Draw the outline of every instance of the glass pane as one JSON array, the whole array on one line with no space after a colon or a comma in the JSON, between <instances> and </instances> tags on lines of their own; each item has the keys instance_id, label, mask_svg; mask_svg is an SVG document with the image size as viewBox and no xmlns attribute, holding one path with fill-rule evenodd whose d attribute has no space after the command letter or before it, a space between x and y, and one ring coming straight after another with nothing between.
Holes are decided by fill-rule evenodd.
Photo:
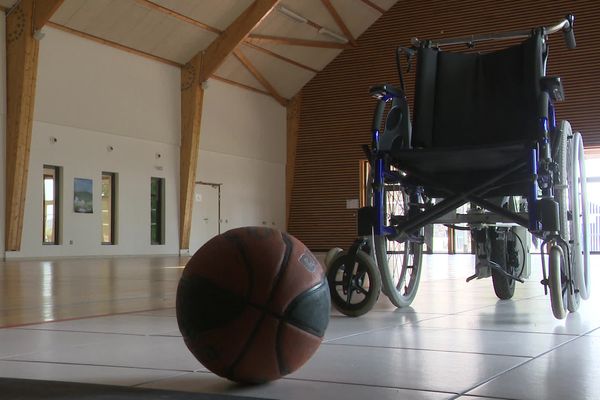
<instances>
[{"instance_id":1,"label":"glass pane","mask_svg":"<svg viewBox=\"0 0 600 400\"><path fill-rule=\"evenodd\" d=\"M56 167L44 167L43 174L43 219L42 223L43 229L43 243L48 244L57 244L56 235L56 218L55 214L56 200L56 186L57 188L56 179Z\"/></svg>"},{"instance_id":2,"label":"glass pane","mask_svg":"<svg viewBox=\"0 0 600 400\"><path fill-rule=\"evenodd\" d=\"M448 228L441 224L434 224L433 243L433 252L438 253L448 253Z\"/></svg>"},{"instance_id":3,"label":"glass pane","mask_svg":"<svg viewBox=\"0 0 600 400\"><path fill-rule=\"evenodd\" d=\"M455 229L455 253L471 253L471 232L462 230Z\"/></svg>"},{"instance_id":4,"label":"glass pane","mask_svg":"<svg viewBox=\"0 0 600 400\"><path fill-rule=\"evenodd\" d=\"M101 207L102 219L102 242L106 244L113 244L112 231L112 213L113 195L112 191L113 187L113 178L112 174L103 174L102 179Z\"/></svg>"}]
</instances>

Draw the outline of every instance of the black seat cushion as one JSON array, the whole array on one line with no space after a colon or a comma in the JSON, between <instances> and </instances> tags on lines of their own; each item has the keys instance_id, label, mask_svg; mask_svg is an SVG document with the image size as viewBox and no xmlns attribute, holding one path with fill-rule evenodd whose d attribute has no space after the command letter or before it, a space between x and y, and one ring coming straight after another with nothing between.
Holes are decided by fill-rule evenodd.
<instances>
[{"instance_id":1,"label":"black seat cushion","mask_svg":"<svg viewBox=\"0 0 600 400\"><path fill-rule=\"evenodd\" d=\"M415 179L433 197L444 197L446 193L444 188L449 187L456 192L465 191L480 184L488 181L495 175L504 171L518 163L522 163L528 159L530 147L522 142L493 146L474 146L457 148L401 149L396 149L391 153L393 164L402 170L408 172L409 178L416 175ZM504 180L502 186L494 185L494 190L487 192L487 195L525 195L529 188L528 183L532 174L525 167ZM427 182L419 181L420 175L425 177L442 185L437 185Z\"/></svg>"}]
</instances>

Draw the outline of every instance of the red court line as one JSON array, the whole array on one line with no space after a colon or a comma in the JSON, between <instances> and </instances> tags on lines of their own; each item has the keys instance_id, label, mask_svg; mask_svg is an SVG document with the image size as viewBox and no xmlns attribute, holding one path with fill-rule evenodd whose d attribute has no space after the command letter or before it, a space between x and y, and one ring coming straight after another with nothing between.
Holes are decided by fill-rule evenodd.
<instances>
[{"instance_id":1,"label":"red court line","mask_svg":"<svg viewBox=\"0 0 600 400\"><path fill-rule=\"evenodd\" d=\"M103 317L119 315L123 315L141 313L146 312L166 310L170 309L174 309L174 307L166 307L164 308L148 309L144 310L130 311L124 312L108 313L88 316L74 317L73 318L57 319L48 321L32 322L21 324L8 325L4 326L0 326L0 329L16 328L34 325L45 324L50 323L71 321Z\"/></svg>"}]
</instances>

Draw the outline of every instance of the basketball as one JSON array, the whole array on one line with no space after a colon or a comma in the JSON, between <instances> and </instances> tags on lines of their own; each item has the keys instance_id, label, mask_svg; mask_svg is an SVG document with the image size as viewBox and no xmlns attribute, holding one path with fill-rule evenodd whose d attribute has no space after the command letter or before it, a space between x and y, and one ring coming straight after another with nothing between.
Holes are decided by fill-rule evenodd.
<instances>
[{"instance_id":1,"label":"basketball","mask_svg":"<svg viewBox=\"0 0 600 400\"><path fill-rule=\"evenodd\" d=\"M213 238L198 250L186 265L178 285L176 301L177 321L185 343L194 356L208 369L218 375L234 381L246 383L261 383L277 379L298 369L310 358L320 345L329 321L330 305L329 291L323 268L312 253L298 239L274 229L258 227L245 227L231 230Z\"/></svg>"}]
</instances>

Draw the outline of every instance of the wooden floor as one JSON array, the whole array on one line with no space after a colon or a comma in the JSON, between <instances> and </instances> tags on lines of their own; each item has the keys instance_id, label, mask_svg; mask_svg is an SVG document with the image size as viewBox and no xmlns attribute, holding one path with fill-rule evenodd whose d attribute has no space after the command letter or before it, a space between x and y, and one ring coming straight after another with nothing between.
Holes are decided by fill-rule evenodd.
<instances>
[{"instance_id":1,"label":"wooden floor","mask_svg":"<svg viewBox=\"0 0 600 400\"><path fill-rule=\"evenodd\" d=\"M150 257L131 257L109 258L65 259L54 261L14 261L0 262L0 327L17 326L42 322L64 320L85 317L170 308L174 306L177 284L183 268L189 257L165 256L154 256Z\"/></svg>"}]
</instances>

